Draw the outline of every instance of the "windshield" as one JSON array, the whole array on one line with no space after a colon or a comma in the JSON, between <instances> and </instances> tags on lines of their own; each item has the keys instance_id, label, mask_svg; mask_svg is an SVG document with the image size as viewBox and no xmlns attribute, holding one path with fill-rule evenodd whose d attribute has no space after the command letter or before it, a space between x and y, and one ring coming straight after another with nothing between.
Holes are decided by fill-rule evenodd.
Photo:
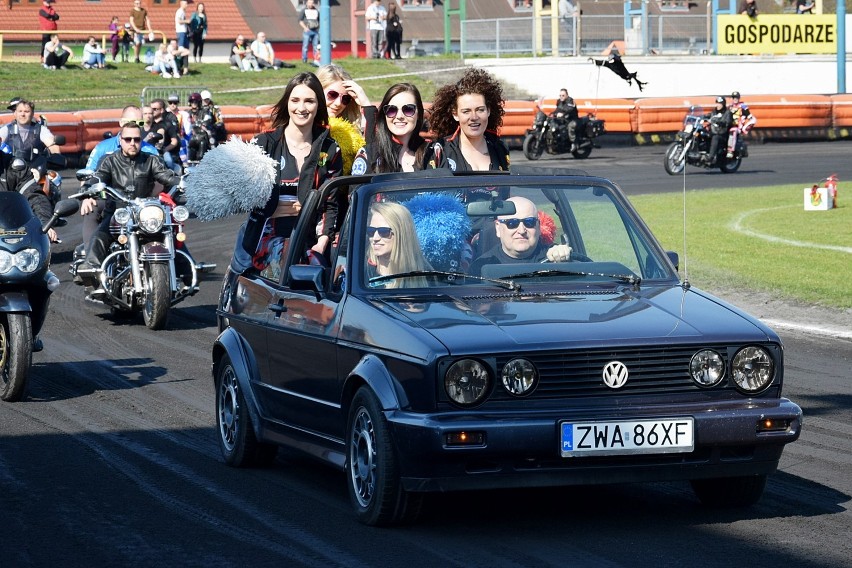
<instances>
[{"instance_id":1,"label":"windshield","mask_svg":"<svg viewBox=\"0 0 852 568\"><path fill-rule=\"evenodd\" d=\"M532 286L551 286L569 283L620 285L676 278L655 241L646 232L627 203L618 197L617 190L602 181L600 185L576 185L545 183L524 184L505 175L506 184L484 187L471 184L474 178L453 179L455 187L388 191L387 187L362 187L356 216L351 220L352 238L363 242L363 253L355 256L364 287L371 289L436 288L451 286L490 286L519 291Z\"/></svg>"}]
</instances>

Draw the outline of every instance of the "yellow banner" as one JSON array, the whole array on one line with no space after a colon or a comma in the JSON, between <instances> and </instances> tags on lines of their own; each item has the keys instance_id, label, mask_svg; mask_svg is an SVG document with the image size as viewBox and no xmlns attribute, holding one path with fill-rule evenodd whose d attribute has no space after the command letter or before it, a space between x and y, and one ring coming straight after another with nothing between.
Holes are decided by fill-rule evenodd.
<instances>
[{"instance_id":1,"label":"yellow banner","mask_svg":"<svg viewBox=\"0 0 852 568\"><path fill-rule=\"evenodd\" d=\"M800 15L794 14L760 15L752 19L745 15L719 15L717 19L717 53L722 54L833 54L837 52L837 39L836 34L837 20L836 15Z\"/></svg>"}]
</instances>

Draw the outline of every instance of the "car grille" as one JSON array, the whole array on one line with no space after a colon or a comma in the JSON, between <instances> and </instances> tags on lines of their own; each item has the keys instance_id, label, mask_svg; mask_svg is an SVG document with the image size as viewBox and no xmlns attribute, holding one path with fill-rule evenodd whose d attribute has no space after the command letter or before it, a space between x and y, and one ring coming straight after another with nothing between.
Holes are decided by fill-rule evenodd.
<instances>
[{"instance_id":1,"label":"car grille","mask_svg":"<svg viewBox=\"0 0 852 568\"><path fill-rule=\"evenodd\" d=\"M721 354L728 366L727 345L703 345L699 346L676 346L589 350L565 352L543 352L525 355L539 370L539 383L531 398L588 397L614 395L670 394L684 392L693 392L699 389L689 376L689 364L692 356L701 348L714 348ZM613 361L619 361L628 367L629 375L626 385L618 389L611 389L605 386L602 379L603 366ZM507 362L518 355L497 355L498 369L502 369ZM501 388L496 388L491 399L507 399L512 397ZM727 381L723 381L719 388L727 388Z\"/></svg>"}]
</instances>

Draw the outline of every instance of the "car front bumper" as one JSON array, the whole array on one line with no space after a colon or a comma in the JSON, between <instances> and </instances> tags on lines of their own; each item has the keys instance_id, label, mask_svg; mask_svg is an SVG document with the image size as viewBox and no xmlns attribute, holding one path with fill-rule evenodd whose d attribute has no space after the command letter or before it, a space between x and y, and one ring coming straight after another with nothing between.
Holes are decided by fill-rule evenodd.
<instances>
[{"instance_id":1,"label":"car front bumper","mask_svg":"<svg viewBox=\"0 0 852 568\"><path fill-rule=\"evenodd\" d=\"M392 430L404 486L407 491L440 491L683 480L769 474L776 470L785 444L798 440L802 424L802 411L795 403L783 398L766 401L728 402L710 407L706 404L648 409L639 414L620 411L579 416L565 412L518 413L502 412L420 414L402 411L389 411L386 416ZM663 453L561 457L559 427L561 421L650 420L663 417L691 417L694 422L694 449L684 453ZM460 432L483 434L483 443L471 446L452 446L447 443L448 435ZM784 430L763 432L758 430L758 424L767 419L788 424Z\"/></svg>"}]
</instances>

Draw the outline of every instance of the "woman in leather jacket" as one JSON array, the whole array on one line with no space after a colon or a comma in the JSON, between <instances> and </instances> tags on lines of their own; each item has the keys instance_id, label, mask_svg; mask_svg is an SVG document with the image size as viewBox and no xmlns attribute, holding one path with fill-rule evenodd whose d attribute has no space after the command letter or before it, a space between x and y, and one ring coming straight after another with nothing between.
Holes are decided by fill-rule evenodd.
<instances>
[{"instance_id":1,"label":"woman in leather jacket","mask_svg":"<svg viewBox=\"0 0 852 568\"><path fill-rule=\"evenodd\" d=\"M425 160L427 168L449 168L456 171L493 170L509 171L509 150L497 135L504 114L502 89L498 81L484 70L471 67L457 83L440 88L435 95L429 119L431 129L438 139L428 149Z\"/></svg>"},{"instance_id":2,"label":"woman in leather jacket","mask_svg":"<svg viewBox=\"0 0 852 568\"><path fill-rule=\"evenodd\" d=\"M311 192L317 190L328 180L340 175L342 164L340 149L328 131L328 113L321 84L313 73L303 72L293 77L286 87L283 95L272 111L272 130L260 134L252 140L279 164L270 199L264 207L252 211L241 235L232 266L239 273L249 267L252 257L256 261L264 240L277 236L288 238L294 228L303 204ZM317 220L317 242L311 249L323 254L339 229L338 224L344 216L347 200L346 192L332 191L323 207Z\"/></svg>"},{"instance_id":3,"label":"woman in leather jacket","mask_svg":"<svg viewBox=\"0 0 852 568\"><path fill-rule=\"evenodd\" d=\"M142 136L141 128L137 123L131 122L125 124L120 131L120 150L104 157L95 174L98 179L107 185L124 192L128 198L152 197L160 193L155 187L155 182L159 182L164 187L171 187L179 182L180 177L167 167L160 156L146 153L140 151ZM116 200L108 198L104 210L104 217L91 239L88 247L86 260L91 267L98 268L105 257L112 238L109 229L112 217L116 209ZM98 206L94 198L86 198L81 205L81 214L85 215Z\"/></svg>"}]
</instances>

